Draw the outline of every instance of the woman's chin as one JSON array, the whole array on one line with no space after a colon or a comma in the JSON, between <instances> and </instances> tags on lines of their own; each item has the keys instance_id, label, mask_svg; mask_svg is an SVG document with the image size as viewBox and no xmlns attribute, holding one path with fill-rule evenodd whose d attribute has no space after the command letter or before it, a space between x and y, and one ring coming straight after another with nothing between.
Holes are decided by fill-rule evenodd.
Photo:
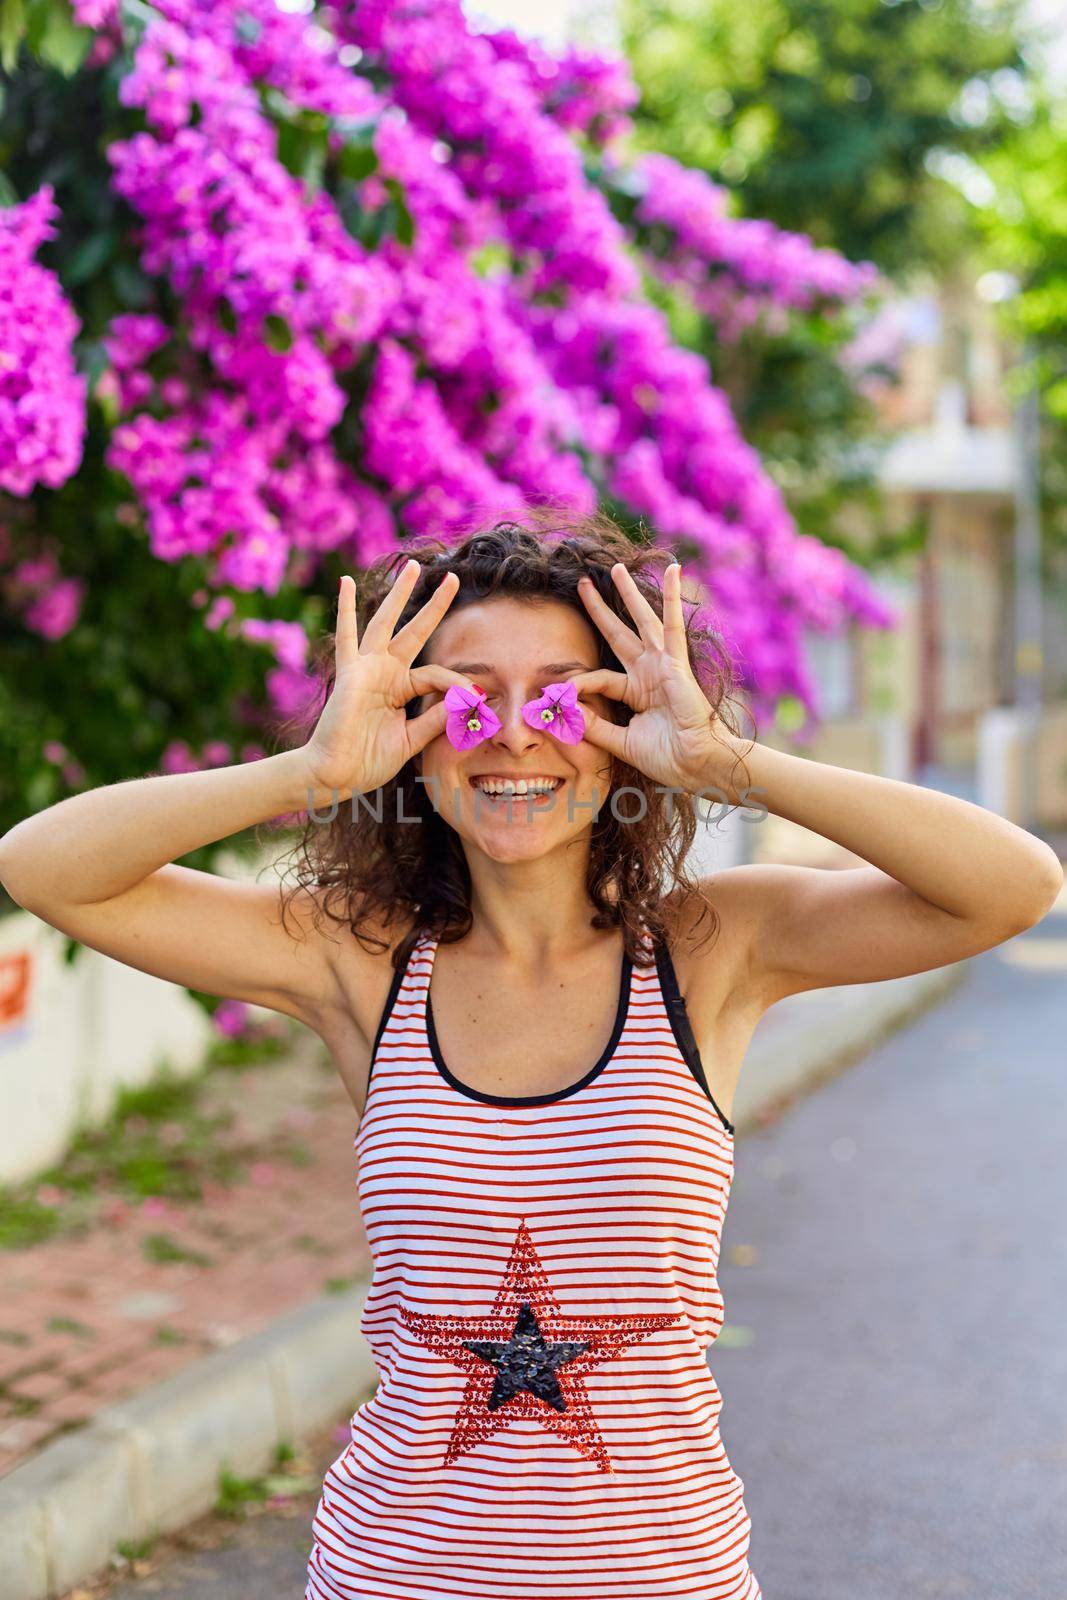
<instances>
[{"instance_id":1,"label":"woman's chin","mask_svg":"<svg viewBox=\"0 0 1067 1600\"><path fill-rule=\"evenodd\" d=\"M477 818L469 818L463 831L466 838L490 859L502 862L531 860L543 856L560 845L562 836L558 820L548 814L526 813L525 807L516 805L511 816L487 816L483 811Z\"/></svg>"}]
</instances>

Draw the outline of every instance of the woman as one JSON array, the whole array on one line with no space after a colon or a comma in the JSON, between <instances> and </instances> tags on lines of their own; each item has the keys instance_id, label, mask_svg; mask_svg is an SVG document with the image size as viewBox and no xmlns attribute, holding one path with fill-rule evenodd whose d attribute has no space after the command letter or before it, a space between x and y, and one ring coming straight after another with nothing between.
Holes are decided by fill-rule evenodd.
<instances>
[{"instance_id":1,"label":"woman","mask_svg":"<svg viewBox=\"0 0 1067 1600\"><path fill-rule=\"evenodd\" d=\"M307 1577L308 1600L508 1596L516 1600L753 1600L761 1591L748 1563L749 1521L718 1430L721 1399L705 1359L724 1316L715 1270L733 1163L731 1105L744 1051L759 1016L778 999L808 988L889 978L962 960L1035 924L1056 897L1063 871L1045 844L999 817L951 796L773 751L737 735L719 643L683 605L679 565L629 541L600 519L549 530L504 524L451 548L433 541L376 566L363 587L343 578L326 704L306 740L253 765L133 781L73 797L18 825L0 843L0 875L15 899L70 935L131 965L203 991L260 1003L301 1019L325 1039L361 1118L356 1141L360 1203L376 1266L362 1321L382 1377L323 1483ZM868 864L844 871L744 865L696 881L684 866L699 792L758 803L848 848ZM187 852L267 819L309 809L296 885L239 884L174 865Z\"/></svg>"}]
</instances>

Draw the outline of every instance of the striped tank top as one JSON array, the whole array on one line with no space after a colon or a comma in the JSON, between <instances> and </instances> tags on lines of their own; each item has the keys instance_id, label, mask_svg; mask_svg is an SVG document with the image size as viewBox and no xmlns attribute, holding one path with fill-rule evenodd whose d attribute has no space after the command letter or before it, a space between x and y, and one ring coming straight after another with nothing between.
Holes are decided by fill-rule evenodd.
<instances>
[{"instance_id":1,"label":"striped tank top","mask_svg":"<svg viewBox=\"0 0 1067 1600\"><path fill-rule=\"evenodd\" d=\"M706 1357L724 1319L715 1269L732 1175L733 1129L710 1095L667 945L645 940L635 963L624 953L613 1033L596 1063L561 1093L519 1097L490 1095L466 1086L444 1059L436 1034L429 989L437 941L424 933L394 977L375 1041L366 1104L355 1141L359 1200L375 1269L360 1321L381 1378L376 1391L350 1418L350 1443L327 1470L315 1518L304 1600L759 1600L760 1588L748 1565L749 1527L741 1480L731 1467L718 1432L721 1398Z\"/></svg>"}]
</instances>

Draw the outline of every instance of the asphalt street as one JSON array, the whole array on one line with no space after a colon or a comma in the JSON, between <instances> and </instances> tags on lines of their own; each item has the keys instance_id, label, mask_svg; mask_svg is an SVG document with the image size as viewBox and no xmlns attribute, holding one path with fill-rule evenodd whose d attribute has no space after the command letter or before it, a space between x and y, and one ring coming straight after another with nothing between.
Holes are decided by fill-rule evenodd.
<instances>
[{"instance_id":1,"label":"asphalt street","mask_svg":"<svg viewBox=\"0 0 1067 1600\"><path fill-rule=\"evenodd\" d=\"M1039 928L975 959L953 995L768 1129L740 1143L721 1276L732 1343L712 1351L711 1366L725 1398L720 1429L743 1482L753 1527L750 1559L768 1600L1046 1600L1067 1595L1067 915L1051 914Z\"/></svg>"},{"instance_id":2,"label":"asphalt street","mask_svg":"<svg viewBox=\"0 0 1067 1600\"><path fill-rule=\"evenodd\" d=\"M721 1427L729 1454L744 1481L753 1530L750 1558L767 1600L1049 1600L1067 1594L1067 914L1051 914L1040 927L974 960L952 996L763 1130L740 1141L721 1274L729 1322L710 1362L725 1399ZM289 1510L206 1535L206 1548L158 1554L151 1573L113 1588L113 1600L295 1600L303 1594L313 1495ZM340 1445L319 1441L312 1468L321 1473Z\"/></svg>"}]
</instances>

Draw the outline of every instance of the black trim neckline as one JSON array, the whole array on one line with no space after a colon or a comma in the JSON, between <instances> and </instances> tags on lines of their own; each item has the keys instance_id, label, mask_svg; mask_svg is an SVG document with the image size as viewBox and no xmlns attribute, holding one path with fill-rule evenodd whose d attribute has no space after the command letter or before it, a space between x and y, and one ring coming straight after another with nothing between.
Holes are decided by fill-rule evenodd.
<instances>
[{"instance_id":1,"label":"black trim neckline","mask_svg":"<svg viewBox=\"0 0 1067 1600\"><path fill-rule=\"evenodd\" d=\"M431 1055L441 1077L449 1086L466 1097L485 1104L507 1107L518 1107L551 1104L568 1098L587 1086L603 1072L614 1054L629 1015L632 990L633 963L628 951L624 948L621 962L618 997L614 1021L609 1039L597 1060L578 1080L560 1091L532 1096L515 1096L493 1095L477 1090L458 1079L449 1068L443 1057L435 1027L430 991L433 963L425 985L424 1021Z\"/></svg>"},{"instance_id":2,"label":"black trim neckline","mask_svg":"<svg viewBox=\"0 0 1067 1600\"><path fill-rule=\"evenodd\" d=\"M725 1129L732 1137L735 1133L735 1126L725 1115L712 1094L698 1046L693 1032L684 997L681 993L674 965L666 939L656 943L656 964L665 1005L676 1042L688 1066L717 1114Z\"/></svg>"}]
</instances>

